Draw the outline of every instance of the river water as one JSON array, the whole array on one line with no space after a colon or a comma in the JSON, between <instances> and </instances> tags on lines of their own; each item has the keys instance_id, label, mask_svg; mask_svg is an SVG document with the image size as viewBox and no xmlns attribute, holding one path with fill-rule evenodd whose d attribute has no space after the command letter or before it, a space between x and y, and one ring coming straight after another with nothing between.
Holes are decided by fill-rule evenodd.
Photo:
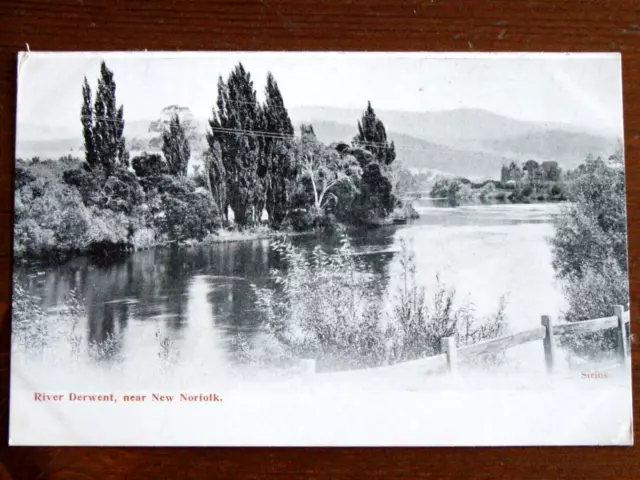
<instances>
[{"instance_id":1,"label":"river water","mask_svg":"<svg viewBox=\"0 0 640 480\"><path fill-rule=\"evenodd\" d=\"M72 327L54 322L65 299L73 289L84 306L85 313L72 330L81 345L108 346L109 355L77 354L73 360L98 373L111 365L110 358L116 358L126 371L146 372L163 354L171 354L191 370L224 369L234 348L232 340L239 332L250 334L258 328L259 318L251 285L267 285L271 269L279 265L267 239L178 249L159 249L137 252L129 257L101 264L86 258L77 258L63 265L44 268L20 268L17 272L20 281L43 299L43 307L55 328L67 329ZM355 249L377 274L377 286L383 295L391 296L396 289L400 270L398 255L402 238L414 249L418 283L431 290L437 280L456 289L458 301L469 301L479 317L496 312L501 296L505 296L509 331L516 332L540 325L540 315L559 316L565 306L560 286L555 281L548 238L554 233L550 220L561 206L555 204L450 206L424 198L415 204L422 217L403 225L385 227L353 234ZM293 243L308 250L320 243L329 250L337 244L335 238L293 237ZM51 348L59 368L67 366L69 335L65 334ZM518 360L542 368L541 345L523 348Z\"/></svg>"}]
</instances>

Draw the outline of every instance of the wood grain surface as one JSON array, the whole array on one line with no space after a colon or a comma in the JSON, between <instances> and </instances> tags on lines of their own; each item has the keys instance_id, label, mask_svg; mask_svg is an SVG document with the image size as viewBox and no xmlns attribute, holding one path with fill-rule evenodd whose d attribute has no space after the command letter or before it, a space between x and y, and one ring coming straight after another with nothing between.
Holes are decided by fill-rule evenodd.
<instances>
[{"instance_id":1,"label":"wood grain surface","mask_svg":"<svg viewBox=\"0 0 640 480\"><path fill-rule=\"evenodd\" d=\"M12 205L16 87L16 53L29 45L31 50L355 50L398 51L402 50L467 51L620 51L623 56L626 149L632 301L632 332L638 327L640 270L636 265L640 244L640 2L632 0L596 0L584 1L428 0L424 1L372 0L365 2L318 0L312 2L264 0L260 1L159 0L137 3L119 0L1 1L0 10L0 302L10 305ZM561 448L319 449L221 448L197 449L85 448L7 448L9 344L9 310L0 308L0 417L2 425L0 478L28 479L173 478L247 478L262 479L317 478L462 478L466 479L531 478L620 480L640 477L640 447ZM633 344L634 385L638 386L640 359ZM640 396L635 388L635 414Z\"/></svg>"}]
</instances>

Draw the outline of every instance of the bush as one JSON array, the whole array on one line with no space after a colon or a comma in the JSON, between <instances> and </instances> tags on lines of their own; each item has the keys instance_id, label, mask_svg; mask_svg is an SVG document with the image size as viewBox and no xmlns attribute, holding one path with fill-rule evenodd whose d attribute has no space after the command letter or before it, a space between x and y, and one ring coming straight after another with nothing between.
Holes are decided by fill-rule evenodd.
<instances>
[{"instance_id":1,"label":"bush","mask_svg":"<svg viewBox=\"0 0 640 480\"><path fill-rule=\"evenodd\" d=\"M69 354L75 359L82 355L87 355L96 360L120 361L123 359L120 349L122 342L120 335L109 335L100 342L89 341L83 346L83 337L78 331L79 322L87 314L83 302L79 299L75 290L71 290L64 299L60 307L55 314L46 315L40 306L42 299L30 292L28 287L20 283L14 275L13 283L12 306L12 348L16 351L26 352L30 355L36 354L41 355L52 353L51 361L58 359L62 353L60 349L60 344L69 346Z\"/></svg>"},{"instance_id":2,"label":"bush","mask_svg":"<svg viewBox=\"0 0 640 480\"><path fill-rule=\"evenodd\" d=\"M417 286L415 279L415 263L413 253L403 241L401 250L400 261L402 269L401 286L398 290L394 307L394 323L397 327L393 345L393 361L405 361L432 356L441 352L442 338L455 336L457 346L467 346L479 341L498 337L506 333L506 320L504 314L505 300L501 297L497 312L490 318L481 320L475 317L472 305L465 301L456 308L456 293L454 289L449 289L438 280L430 304L426 300L425 288ZM479 359L497 361L498 357Z\"/></svg>"},{"instance_id":3,"label":"bush","mask_svg":"<svg viewBox=\"0 0 640 480\"><path fill-rule=\"evenodd\" d=\"M98 189L97 178L90 172L80 168L63 170L59 164L46 161L25 168L21 167L17 177L15 196L14 253L17 258L35 258L61 262L74 254L85 252L96 247L100 249L126 248L133 232L132 207L141 200L141 192L136 180L126 173L114 178L103 192ZM105 206L101 203L108 198Z\"/></svg>"},{"instance_id":4,"label":"bush","mask_svg":"<svg viewBox=\"0 0 640 480\"><path fill-rule=\"evenodd\" d=\"M558 277L562 281L569 307L565 314L566 320L570 322L582 321L612 315L613 305L626 305L629 300L626 240L626 212L623 165L620 158L609 165L599 159L589 159L579 167L569 186L569 194L572 201L554 220L555 234L551 241L554 268ZM615 346L615 334L611 331L602 333L584 335L563 339L563 344L579 357L592 360L605 356Z\"/></svg>"},{"instance_id":5,"label":"bush","mask_svg":"<svg viewBox=\"0 0 640 480\"><path fill-rule=\"evenodd\" d=\"M496 193L496 188L494 183L490 181L488 181L483 185L479 195L479 198L483 201L497 196ZM504 199L504 193L502 196L503 196Z\"/></svg>"},{"instance_id":6,"label":"bush","mask_svg":"<svg viewBox=\"0 0 640 480\"><path fill-rule=\"evenodd\" d=\"M628 281L626 272L621 270L615 259L609 258L605 262L601 271L588 270L583 276L571 276L564 284L565 296L569 305L568 309L565 313L565 320L569 322L576 322L611 316L614 314L613 305L626 305L628 301ZM561 344L579 357L591 360L599 360L613 354L617 345L617 329L609 329L597 332L582 334L572 334L561 337Z\"/></svg>"},{"instance_id":7,"label":"bush","mask_svg":"<svg viewBox=\"0 0 640 480\"><path fill-rule=\"evenodd\" d=\"M553 184L550 190L550 194L553 196L558 196L562 195L563 192L561 188L558 184Z\"/></svg>"},{"instance_id":8,"label":"bush","mask_svg":"<svg viewBox=\"0 0 640 480\"><path fill-rule=\"evenodd\" d=\"M391 314L387 312L376 284L376 276L356 255L349 238L343 235L339 249L331 256L317 246L309 256L294 247L286 239L272 243L274 249L283 259L287 268L271 272L276 286L261 288L253 287L270 347L261 353L275 363L302 358L315 358L320 368L329 370L378 366L432 355L439 352L442 337L454 335L462 346L499 335L504 331L503 306L495 317L487 322L477 320L468 304L454 309L454 293L439 285L430 306L425 300L425 291L415 285L413 258L403 246L402 264L404 277ZM238 340L244 358L262 362L264 358L256 354L256 347L244 337Z\"/></svg>"},{"instance_id":9,"label":"bush","mask_svg":"<svg viewBox=\"0 0 640 480\"><path fill-rule=\"evenodd\" d=\"M525 185L520 192L520 197L525 198L529 197L532 195L533 191L533 187L530 185Z\"/></svg>"},{"instance_id":10,"label":"bush","mask_svg":"<svg viewBox=\"0 0 640 480\"><path fill-rule=\"evenodd\" d=\"M159 232L167 235L170 240L184 241L189 240L201 240L221 226L220 216L215 203L209 191L202 189L197 189L194 183L186 177L175 177L167 175L160 178L158 187L159 201L156 208L161 209L156 214L155 222Z\"/></svg>"}]
</instances>

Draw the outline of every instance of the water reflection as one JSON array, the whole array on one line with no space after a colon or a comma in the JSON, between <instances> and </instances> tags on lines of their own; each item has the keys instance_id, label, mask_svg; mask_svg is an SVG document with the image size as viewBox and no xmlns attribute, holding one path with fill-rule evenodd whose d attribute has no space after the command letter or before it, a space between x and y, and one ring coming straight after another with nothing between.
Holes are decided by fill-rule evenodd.
<instances>
[{"instance_id":1,"label":"water reflection","mask_svg":"<svg viewBox=\"0 0 640 480\"><path fill-rule=\"evenodd\" d=\"M98 263L87 258L77 258L61 266L17 268L16 273L20 282L43 299L43 307L54 314L72 289L84 301L86 309L85 330L87 344L104 345L116 338L121 340L110 346L116 354L124 347L134 351L142 340L138 340L140 329L158 329L170 348L179 350L182 357L200 358L221 355L233 348L230 341L238 332L254 333L260 321L251 284L261 287L273 284L269 269L282 267L282 263L270 246L270 240L263 239L181 249L160 249L143 251L106 263ZM415 204L422 217L408 224L354 232L350 238L359 257L376 275L375 287L379 298L388 297L390 286L390 265L399 248L399 237L403 231L417 232L416 248L423 248L422 243L432 242L429 226L486 225L511 225L521 223L547 223L554 211L547 206L464 206L453 208L422 198ZM340 246L340 238L334 234L321 237L291 237L292 243L310 253L319 242L329 253ZM432 245L425 253L434 254Z\"/></svg>"}]
</instances>

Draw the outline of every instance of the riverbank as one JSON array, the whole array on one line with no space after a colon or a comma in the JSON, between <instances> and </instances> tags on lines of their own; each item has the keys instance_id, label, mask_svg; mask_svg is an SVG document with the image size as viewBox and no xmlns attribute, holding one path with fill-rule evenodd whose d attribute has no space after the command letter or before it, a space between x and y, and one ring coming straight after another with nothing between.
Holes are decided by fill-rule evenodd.
<instances>
[{"instance_id":1,"label":"riverbank","mask_svg":"<svg viewBox=\"0 0 640 480\"><path fill-rule=\"evenodd\" d=\"M170 246L185 247L243 241L250 241L271 238L283 235L291 235L298 232L282 232L273 230L265 226L261 227L248 228L243 230L231 229L222 229L208 235L202 240L191 239L182 241L166 241L141 245L134 245L132 251L140 251Z\"/></svg>"}]
</instances>

